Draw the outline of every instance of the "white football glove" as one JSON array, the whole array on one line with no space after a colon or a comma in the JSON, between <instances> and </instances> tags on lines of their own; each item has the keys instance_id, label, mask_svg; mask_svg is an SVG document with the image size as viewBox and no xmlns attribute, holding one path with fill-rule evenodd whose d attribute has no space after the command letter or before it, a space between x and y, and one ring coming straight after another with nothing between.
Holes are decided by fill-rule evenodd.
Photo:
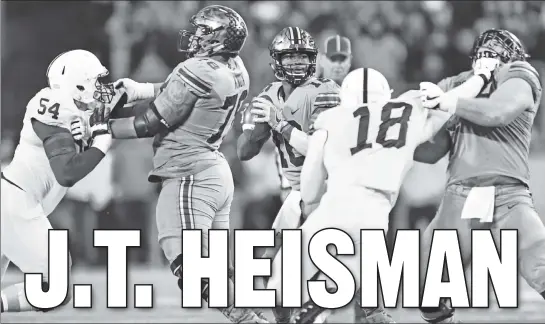
<instances>
[{"instance_id":1,"label":"white football glove","mask_svg":"<svg viewBox=\"0 0 545 324\"><path fill-rule=\"evenodd\" d=\"M152 83L140 83L128 78L123 78L114 82L114 88L118 90L122 89L128 94L127 102L130 102L152 98L155 96L155 92L154 87Z\"/></svg>"},{"instance_id":2,"label":"white football glove","mask_svg":"<svg viewBox=\"0 0 545 324\"><path fill-rule=\"evenodd\" d=\"M88 138L90 135L90 131L89 133L88 128L84 119L79 117L77 118L71 122L70 128L72 136L73 136L74 140L79 141Z\"/></svg>"},{"instance_id":3,"label":"white football glove","mask_svg":"<svg viewBox=\"0 0 545 324\"><path fill-rule=\"evenodd\" d=\"M257 97L252 100L252 108L250 111L254 116L254 122L257 123L261 122L268 123L272 129L279 133L281 132L284 127L288 124L283 115L282 111L277 107L261 97Z\"/></svg>"},{"instance_id":4,"label":"white football glove","mask_svg":"<svg viewBox=\"0 0 545 324\"><path fill-rule=\"evenodd\" d=\"M474 61L473 66L472 65L474 75L482 75L485 79L485 83L489 82L495 69L499 66L500 60L497 58L485 57L481 57Z\"/></svg>"},{"instance_id":5,"label":"white football glove","mask_svg":"<svg viewBox=\"0 0 545 324\"><path fill-rule=\"evenodd\" d=\"M439 104L441 96L444 94L443 90L435 84L430 82L420 82L420 98L422 103L425 108L430 109L436 109Z\"/></svg>"}]
</instances>

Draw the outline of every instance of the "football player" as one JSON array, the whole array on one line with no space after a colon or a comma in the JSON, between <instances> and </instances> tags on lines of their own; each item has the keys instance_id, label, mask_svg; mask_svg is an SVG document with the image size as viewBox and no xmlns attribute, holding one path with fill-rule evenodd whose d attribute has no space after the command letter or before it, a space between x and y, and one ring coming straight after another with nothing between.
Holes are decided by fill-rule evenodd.
<instances>
[{"instance_id":1,"label":"football player","mask_svg":"<svg viewBox=\"0 0 545 324\"><path fill-rule=\"evenodd\" d=\"M484 32L475 41L472 52L473 69L443 80L436 86L422 92L429 99L424 105L429 108L437 108L453 116L451 121L445 125L432 142L424 143L415 153L415 160L433 164L450 151L448 171L449 175L447 188L437 214L424 233L424 255L428 255L433 231L441 228L457 229L460 240L462 257L466 268L471 262L471 229L492 228L495 239L499 239L501 229L517 229L519 234L519 253L520 271L527 283L545 298L545 227L536 212L529 187L529 172L528 159L533 121L540 102L542 90L538 73L527 61L528 56L520 40L509 31L493 29ZM454 311L446 302L441 302L439 308L421 308L423 318L430 323L452 322ZM473 87L473 93L459 91L459 84L475 78L482 81ZM465 205L472 205L472 215L466 215L463 211ZM427 258L422 258L422 270L426 265ZM492 205L494 209L486 209L485 205Z\"/></svg>"},{"instance_id":2,"label":"football player","mask_svg":"<svg viewBox=\"0 0 545 324\"><path fill-rule=\"evenodd\" d=\"M308 151L301 175L301 192L304 214L310 214L300 228L303 232L303 246L308 248L311 236L324 228L339 228L352 237L356 252L354 256L337 256L351 271L359 288L360 250L360 229L381 229L387 232L389 214L395 203L404 177L413 164L413 152L418 145L432 137L448 119L448 114L438 111L430 112L422 106L419 92L412 90L395 99L391 99L391 92L387 79L379 72L370 68L360 68L349 73L342 83L340 107L326 111L318 117L314 125L314 132L309 141ZM317 306L303 290L303 307L295 313L292 320L296 323L322 322L329 312ZM310 258L304 256L303 281L316 276L317 270ZM367 318L365 322L395 323L390 316L380 318ZM273 271L280 267L281 251L273 261ZM325 276L319 274L317 278L327 280ZM303 251L303 256L308 255L307 251ZM278 279L274 284L280 284Z\"/></svg>"},{"instance_id":3,"label":"football player","mask_svg":"<svg viewBox=\"0 0 545 324\"><path fill-rule=\"evenodd\" d=\"M271 66L278 81L268 84L259 95L251 101L243 116L243 133L238 140L238 157L243 161L251 159L259 153L263 145L271 136L277 148L283 175L287 178L291 187L291 191L286 198L272 226L280 233L281 228L297 228L301 222L300 195L299 191L300 173L307 150L308 140L308 131L318 115L325 110L338 105L340 101L338 94L340 88L333 80L314 77L318 52L313 38L308 32L298 27L287 27L275 36L269 48L272 61ZM278 309L274 312L278 322L285 322L289 320L289 312ZM276 249L270 249L267 254L272 257L276 253Z\"/></svg>"},{"instance_id":4,"label":"football player","mask_svg":"<svg viewBox=\"0 0 545 324\"><path fill-rule=\"evenodd\" d=\"M232 174L228 162L218 150L225 136L231 128L236 114L247 96L250 83L247 71L239 55L248 35L248 29L242 17L233 9L219 5L212 5L202 9L189 20L195 28L195 32L181 31L179 49L188 59L178 65L157 92L157 86L147 83L137 83L129 79L123 79L116 82L116 87L127 92L129 103L135 100L154 98L144 112L134 108L135 116L109 120L109 129L114 139L124 139L154 137L154 169L150 172L149 181L162 183L156 210L156 216L160 244L181 289L182 263L182 229L201 229L203 234L203 255L208 255L208 229L229 229L229 217L234 189ZM261 314L247 309L234 308L232 303L230 307L219 310L232 322L262 323L266 321ZM203 290L203 299L207 302L208 288Z\"/></svg>"},{"instance_id":5,"label":"football player","mask_svg":"<svg viewBox=\"0 0 545 324\"><path fill-rule=\"evenodd\" d=\"M351 44L350 40L346 37L335 35L327 38L325 42L325 48L324 55L320 55L320 71L322 76L334 80L337 84L341 85L344 79L350 70L352 57Z\"/></svg>"},{"instance_id":6,"label":"football player","mask_svg":"<svg viewBox=\"0 0 545 324\"><path fill-rule=\"evenodd\" d=\"M107 120L105 104L110 104L114 96L113 85L101 82L109 72L94 54L84 50L73 50L61 54L54 59L49 66L46 73L49 85L38 92L27 105L19 140L12 162L2 171L1 190L1 276L3 277L10 261L24 273L43 273L43 289L48 290L48 234L51 225L47 217L54 209L66 193L68 189L92 171L103 158L111 146L112 138L107 131ZM23 282L1 291L1 312L16 312L34 310L25 297ZM74 140L70 131L71 123L77 120L86 119L90 116L90 131L88 135L81 134L79 142ZM64 303L70 300L70 292Z\"/></svg>"}]
</instances>

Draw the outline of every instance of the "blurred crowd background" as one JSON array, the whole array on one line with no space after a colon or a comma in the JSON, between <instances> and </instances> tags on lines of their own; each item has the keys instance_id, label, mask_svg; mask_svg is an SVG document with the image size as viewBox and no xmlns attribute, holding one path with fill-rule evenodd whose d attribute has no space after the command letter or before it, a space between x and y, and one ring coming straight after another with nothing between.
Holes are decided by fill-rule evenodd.
<instances>
[{"instance_id":1,"label":"blurred crowd background","mask_svg":"<svg viewBox=\"0 0 545 324\"><path fill-rule=\"evenodd\" d=\"M469 52L476 35L489 28L505 28L519 36L533 57L532 63L544 78L545 74L545 2L537 1L279 1L220 1L224 5L236 9L247 22L250 34L241 55L250 73L252 95L256 94L274 78L269 62L268 46L275 34L287 26L299 26L311 32L321 50L326 37L336 34L348 37L352 43L353 54L352 69L364 66L378 69L387 77L396 95L417 86L420 81L436 81L470 68ZM63 51L79 48L93 51L110 70L112 80L127 76L141 82L162 82L181 59L176 47L179 30L188 27L189 17L203 7L217 2L211 1L16 1L2 1L1 114L1 165L8 164L18 140L27 101L46 84L45 71L51 60ZM158 188L146 180L151 164L152 153L150 139L118 141L103 162L85 179L70 190L67 196L50 217L53 227L70 229L72 255L76 266L100 265L106 262L106 250L93 248L92 229L139 229L143 231L142 248L131 252L131 262L146 265L164 263L164 258L157 243L154 214ZM236 140L241 131L238 122L224 142L222 150L230 162L236 186L235 199L232 210L232 228L269 228L281 204L280 180L277 173L273 144L269 143L261 153L249 162L239 162L236 153ZM391 229L423 228L434 214L443 192L446 179L446 158L435 165L416 164L406 179L398 202L391 214ZM542 106L535 122L531 152L532 187L538 211L545 221L545 116Z\"/></svg>"}]
</instances>

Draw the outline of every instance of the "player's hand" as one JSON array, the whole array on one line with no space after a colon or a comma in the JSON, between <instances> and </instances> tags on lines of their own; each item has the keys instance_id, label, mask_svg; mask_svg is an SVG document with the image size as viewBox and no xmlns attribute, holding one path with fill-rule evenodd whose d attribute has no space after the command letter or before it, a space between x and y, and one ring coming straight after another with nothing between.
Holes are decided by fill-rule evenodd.
<instances>
[{"instance_id":1,"label":"player's hand","mask_svg":"<svg viewBox=\"0 0 545 324\"><path fill-rule=\"evenodd\" d=\"M482 75L485 79L487 84L489 82L494 72L499 65L500 61L498 58L485 57L481 57L474 61L472 68L473 68L474 75Z\"/></svg>"},{"instance_id":2,"label":"player's hand","mask_svg":"<svg viewBox=\"0 0 545 324\"><path fill-rule=\"evenodd\" d=\"M283 115L281 110L271 103L261 97L257 97L252 100L252 108L250 112L254 115L254 123L263 122L268 123L273 130L280 132L282 128L287 123Z\"/></svg>"},{"instance_id":3,"label":"player's hand","mask_svg":"<svg viewBox=\"0 0 545 324\"><path fill-rule=\"evenodd\" d=\"M71 122L70 128L72 136L73 136L74 140L79 141L89 137L90 135L89 130L87 126L85 121L81 118L77 117L79 118L77 118Z\"/></svg>"},{"instance_id":4,"label":"player's hand","mask_svg":"<svg viewBox=\"0 0 545 324\"><path fill-rule=\"evenodd\" d=\"M420 98L422 103L425 108L430 109L435 109L439 105L441 96L444 94L443 90L435 84L430 82L420 82Z\"/></svg>"},{"instance_id":5,"label":"player's hand","mask_svg":"<svg viewBox=\"0 0 545 324\"><path fill-rule=\"evenodd\" d=\"M98 107L94 109L90 117L88 122L91 138L102 135L109 134L108 128L108 124L110 112L109 108L103 104Z\"/></svg>"},{"instance_id":6,"label":"player's hand","mask_svg":"<svg viewBox=\"0 0 545 324\"><path fill-rule=\"evenodd\" d=\"M131 102L139 100L149 99L154 97L155 93L153 84L149 83L140 83L128 78L122 78L113 83L116 90L124 90L127 94L127 102Z\"/></svg>"},{"instance_id":7,"label":"player's hand","mask_svg":"<svg viewBox=\"0 0 545 324\"><path fill-rule=\"evenodd\" d=\"M105 105L103 104L98 107L94 109L90 117L88 122L89 130L91 134L90 142L90 146L97 148L105 154L107 153L111 146L113 141L112 136L109 132L108 121L109 121L110 109Z\"/></svg>"},{"instance_id":8,"label":"player's hand","mask_svg":"<svg viewBox=\"0 0 545 324\"><path fill-rule=\"evenodd\" d=\"M242 111L242 118L241 123L243 132L244 131L249 130L253 130L255 127L254 115L250 112L249 105L250 107L249 103L245 103L243 106Z\"/></svg>"}]
</instances>

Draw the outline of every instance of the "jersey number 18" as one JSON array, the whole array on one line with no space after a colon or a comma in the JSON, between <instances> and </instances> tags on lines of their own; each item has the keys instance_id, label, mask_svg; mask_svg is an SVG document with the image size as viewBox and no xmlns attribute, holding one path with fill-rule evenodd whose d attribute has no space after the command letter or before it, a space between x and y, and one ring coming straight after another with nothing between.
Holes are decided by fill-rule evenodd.
<instances>
[{"instance_id":1,"label":"jersey number 18","mask_svg":"<svg viewBox=\"0 0 545 324\"><path fill-rule=\"evenodd\" d=\"M359 124L357 143L356 147L351 148L351 154L354 155L364 149L372 148L374 143L379 144L386 148L394 147L399 148L405 146L409 120L411 115L413 106L411 104L404 102L388 102L382 109L381 119L382 123L380 124L378 133L375 141L368 142L368 132L370 116L370 112L367 106L359 107L353 114L355 118L360 117ZM400 128L398 138L386 140L386 135L389 128L398 123L400 124ZM403 111L400 117L394 118L391 117L392 109L397 109L403 107Z\"/></svg>"}]
</instances>

